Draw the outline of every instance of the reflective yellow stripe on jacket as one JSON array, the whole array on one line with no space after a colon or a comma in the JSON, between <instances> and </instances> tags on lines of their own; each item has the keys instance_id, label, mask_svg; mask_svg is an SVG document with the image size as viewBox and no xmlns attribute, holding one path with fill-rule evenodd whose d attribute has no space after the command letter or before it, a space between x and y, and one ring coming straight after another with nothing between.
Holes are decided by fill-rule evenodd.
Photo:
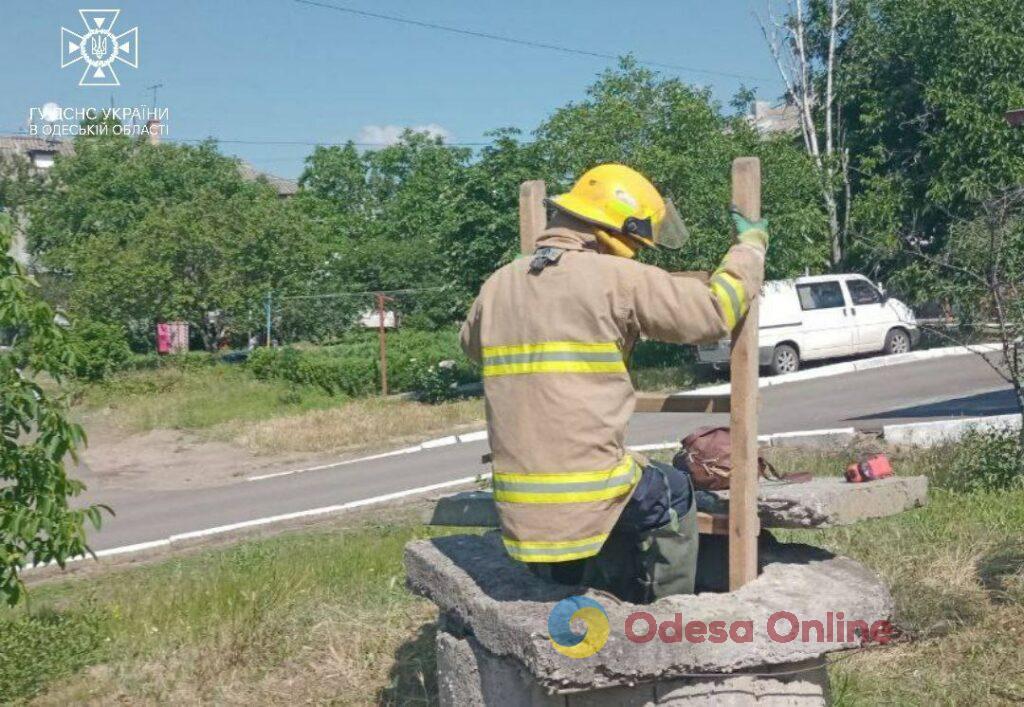
<instances>
[{"instance_id":1,"label":"reflective yellow stripe on jacket","mask_svg":"<svg viewBox=\"0 0 1024 707\"><path fill-rule=\"evenodd\" d=\"M741 281L724 270L718 270L713 273L710 282L710 288L720 306L729 330L733 329L746 312L748 307L745 289Z\"/></svg>"},{"instance_id":2,"label":"reflective yellow stripe on jacket","mask_svg":"<svg viewBox=\"0 0 1024 707\"><path fill-rule=\"evenodd\" d=\"M512 558L522 562L561 562L595 556L599 551L610 534L607 533L577 540L548 542L534 541L526 542L503 538L504 543L507 551Z\"/></svg>"},{"instance_id":3,"label":"reflective yellow stripe on jacket","mask_svg":"<svg viewBox=\"0 0 1024 707\"><path fill-rule=\"evenodd\" d=\"M616 498L628 494L639 479L642 472L638 464L628 455L616 466L608 470L553 473L505 473L497 472L493 473L494 497L496 502L517 504L584 503ZM553 541L521 541L507 537L503 538L508 553L515 559L525 562L557 562L588 557L597 554L609 534L604 534L575 540Z\"/></svg>"},{"instance_id":4,"label":"reflective yellow stripe on jacket","mask_svg":"<svg viewBox=\"0 0 1024 707\"><path fill-rule=\"evenodd\" d=\"M530 374L559 373L624 373L626 369L618 344L613 342L585 343L581 342L557 341L505 346L486 346L482 349L484 377Z\"/></svg>"}]
</instances>

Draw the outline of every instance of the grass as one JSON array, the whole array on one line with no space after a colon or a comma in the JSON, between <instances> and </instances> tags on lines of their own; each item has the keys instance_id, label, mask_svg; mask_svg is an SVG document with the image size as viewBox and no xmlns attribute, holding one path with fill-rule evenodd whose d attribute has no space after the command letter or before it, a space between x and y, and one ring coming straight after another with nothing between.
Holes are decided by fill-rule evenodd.
<instances>
[{"instance_id":1,"label":"grass","mask_svg":"<svg viewBox=\"0 0 1024 707\"><path fill-rule=\"evenodd\" d=\"M343 530L302 531L132 569L41 585L32 589L30 609L0 610L0 701L31 700L39 704L141 702L278 704L304 702L336 702L344 704L435 704L433 641L436 613L431 604L405 591L400 550L409 539L436 534L439 529L420 526L409 510L367 517ZM834 700L837 705L912 704L1013 704L1024 700L1024 491L958 493L935 487L927 507L885 519L824 531L776 531L781 540L811 543L855 558L881 573L891 588L897 605L897 623L909 641L833 659L830 669ZM772 450L779 469L835 473L851 454ZM942 451L894 454L899 472L938 473L950 454Z\"/></svg>"},{"instance_id":2,"label":"grass","mask_svg":"<svg viewBox=\"0 0 1024 707\"><path fill-rule=\"evenodd\" d=\"M221 430L233 440L257 452L339 452L360 447L373 447L422 437L432 433L445 433L482 423L484 416L483 400L474 398L430 405L415 402L371 398L349 401L333 408L283 416L246 425L232 424Z\"/></svg>"},{"instance_id":3,"label":"grass","mask_svg":"<svg viewBox=\"0 0 1024 707\"><path fill-rule=\"evenodd\" d=\"M87 416L101 414L131 433L163 428L197 431L212 439L236 442L256 452L336 452L417 438L483 422L483 402L474 398L431 406L407 400L374 398L352 399L329 395L318 388L291 384L280 380L257 381L238 366L219 365L187 370L167 368L122 374L107 383L85 387L79 399L79 407Z\"/></svg>"},{"instance_id":4,"label":"grass","mask_svg":"<svg viewBox=\"0 0 1024 707\"><path fill-rule=\"evenodd\" d=\"M484 418L484 402L477 397L430 405L407 400L374 397L355 399L333 396L316 387L296 385L280 379L256 380L240 366L222 364L191 368L167 367L121 374L104 383L85 386L78 395L77 409L84 414L87 430L90 417L101 416L130 433L142 433L157 429L173 429L197 432L210 439L237 443L256 453L335 453L394 444L481 425ZM701 376L691 365L640 367L631 372L638 391L675 391L693 386Z\"/></svg>"},{"instance_id":5,"label":"grass","mask_svg":"<svg viewBox=\"0 0 1024 707\"><path fill-rule=\"evenodd\" d=\"M857 559L881 574L892 590L897 609L897 624L910 640L884 650L868 651L835 661L830 669L836 705L911 704L1007 704L1024 702L1024 492L958 494L935 489L927 509L855 526L822 531L793 531L777 534L781 539L813 543Z\"/></svg>"},{"instance_id":6,"label":"grass","mask_svg":"<svg viewBox=\"0 0 1024 707\"><path fill-rule=\"evenodd\" d=\"M693 387L703 380L701 373L692 367L675 366L671 367L656 367L630 368L630 374L634 387L637 391L650 392L676 392Z\"/></svg>"},{"instance_id":7,"label":"grass","mask_svg":"<svg viewBox=\"0 0 1024 707\"><path fill-rule=\"evenodd\" d=\"M400 557L406 541L438 532L419 525L405 513L385 524L365 522L347 530L322 530L275 537L90 578L43 585L32 590L30 611L0 609L0 702L33 700L39 704L64 704L81 702L283 704L319 702L409 704L430 703L436 693L433 670L433 606L405 591Z\"/></svg>"},{"instance_id":8,"label":"grass","mask_svg":"<svg viewBox=\"0 0 1024 707\"><path fill-rule=\"evenodd\" d=\"M315 388L299 388L282 381L256 381L240 367L231 365L218 365L195 369L163 368L122 374L105 383L86 387L80 397L79 406L88 411L102 411L109 414L120 425L133 432L143 432L159 428L203 430L228 422L251 422L282 415L337 406L339 399Z\"/></svg>"}]
</instances>

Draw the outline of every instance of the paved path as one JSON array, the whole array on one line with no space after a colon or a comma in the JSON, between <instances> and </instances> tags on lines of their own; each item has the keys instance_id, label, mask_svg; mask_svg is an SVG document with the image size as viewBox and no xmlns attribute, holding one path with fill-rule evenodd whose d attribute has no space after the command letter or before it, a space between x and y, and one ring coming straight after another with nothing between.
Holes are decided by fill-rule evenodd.
<instances>
[{"instance_id":1,"label":"paved path","mask_svg":"<svg viewBox=\"0 0 1024 707\"><path fill-rule=\"evenodd\" d=\"M86 494L84 501L106 503L115 509L118 517L108 520L102 530L91 537L92 548L100 550L167 538L171 535L358 500L488 472L479 459L488 449L486 442L474 442L294 475L204 489L175 491L103 490ZM1007 385L977 356L968 354L780 385L762 389L761 433L854 426L866 430L880 429L882 424L1014 412L1012 396L1006 394ZM677 440L696 426L728 420L725 415L637 414L632 421L627 440L631 445Z\"/></svg>"}]
</instances>

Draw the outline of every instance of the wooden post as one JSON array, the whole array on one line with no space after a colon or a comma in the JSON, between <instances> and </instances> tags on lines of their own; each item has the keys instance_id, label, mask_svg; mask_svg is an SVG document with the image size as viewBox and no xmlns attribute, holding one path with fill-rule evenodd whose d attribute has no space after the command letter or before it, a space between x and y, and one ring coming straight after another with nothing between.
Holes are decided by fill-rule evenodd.
<instances>
[{"instance_id":1,"label":"wooden post","mask_svg":"<svg viewBox=\"0 0 1024 707\"><path fill-rule=\"evenodd\" d=\"M745 318L739 322L733 332L730 365L731 392L730 419L732 447L732 468L729 499L729 591L734 591L756 578L758 566L757 545L760 528L757 512L758 476L758 449L757 445L759 352L758 339L758 300L755 296ZM734 160L732 167L732 199L743 215L750 220L759 220L761 216L761 180L759 158L744 157Z\"/></svg>"},{"instance_id":2,"label":"wooden post","mask_svg":"<svg viewBox=\"0 0 1024 707\"><path fill-rule=\"evenodd\" d=\"M525 255L533 254L537 240L546 227L546 209L543 202L546 196L546 183L542 180L532 180L524 182L520 185L519 212L521 253Z\"/></svg>"},{"instance_id":3,"label":"wooden post","mask_svg":"<svg viewBox=\"0 0 1024 707\"><path fill-rule=\"evenodd\" d=\"M388 396L386 332L385 319L386 314L385 307L385 303L393 298L385 296L383 293L377 293L376 296L379 321L379 348L381 380L381 392L382 396Z\"/></svg>"}]
</instances>

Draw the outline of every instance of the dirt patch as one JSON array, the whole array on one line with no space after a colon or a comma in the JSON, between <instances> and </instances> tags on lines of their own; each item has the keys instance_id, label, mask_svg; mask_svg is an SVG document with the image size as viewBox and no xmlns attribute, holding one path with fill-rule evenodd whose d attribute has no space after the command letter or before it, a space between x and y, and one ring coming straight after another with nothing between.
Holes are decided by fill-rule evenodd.
<instances>
[{"instance_id":1,"label":"dirt patch","mask_svg":"<svg viewBox=\"0 0 1024 707\"><path fill-rule=\"evenodd\" d=\"M83 475L91 487L161 490L170 490L216 486L237 482L245 476L309 461L312 456L298 454L257 456L241 446L226 442L210 441L197 434L184 431L160 429L142 433L130 434L111 428L88 427L89 445L81 457L87 469Z\"/></svg>"},{"instance_id":2,"label":"dirt patch","mask_svg":"<svg viewBox=\"0 0 1024 707\"><path fill-rule=\"evenodd\" d=\"M169 491L220 486L239 482L245 477L337 462L414 444L427 439L482 428L482 403L478 400L459 401L433 406L406 401L371 399L348 402L331 410L317 410L256 421L237 420L195 430L160 427L135 432L122 415L105 409L78 412L79 421L86 429L89 440L76 473L92 491L114 489Z\"/></svg>"}]
</instances>

